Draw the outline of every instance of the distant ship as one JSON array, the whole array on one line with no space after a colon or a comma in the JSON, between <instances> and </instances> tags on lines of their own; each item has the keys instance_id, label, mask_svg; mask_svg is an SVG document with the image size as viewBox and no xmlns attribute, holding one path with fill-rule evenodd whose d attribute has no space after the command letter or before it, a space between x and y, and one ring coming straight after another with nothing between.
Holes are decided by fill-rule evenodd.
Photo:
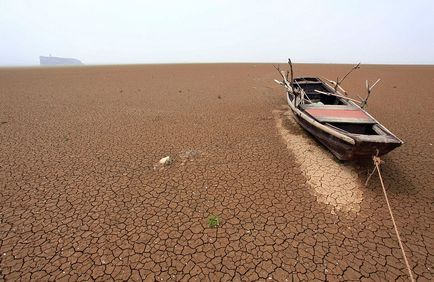
<instances>
[{"instance_id":1,"label":"distant ship","mask_svg":"<svg viewBox=\"0 0 434 282\"><path fill-rule=\"evenodd\" d=\"M40 56L40 65L83 65L83 63L79 60L74 58L70 58L54 57L50 55L51 56Z\"/></svg>"}]
</instances>

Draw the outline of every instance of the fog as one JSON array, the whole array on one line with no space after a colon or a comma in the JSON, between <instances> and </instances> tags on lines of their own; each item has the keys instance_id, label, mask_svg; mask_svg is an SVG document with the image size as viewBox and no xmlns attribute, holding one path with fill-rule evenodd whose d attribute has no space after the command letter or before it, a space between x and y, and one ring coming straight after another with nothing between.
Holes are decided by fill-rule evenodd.
<instances>
[{"instance_id":1,"label":"fog","mask_svg":"<svg viewBox=\"0 0 434 282\"><path fill-rule=\"evenodd\" d=\"M246 1L225 1L127 1L95 0L62 1L46 0L32 1L0 0L0 66L39 65L39 55L76 58L87 64L189 63L212 62L261 62L284 61L290 56L295 62L326 63L351 63L356 62L386 64L434 64L434 1Z\"/></svg>"}]
</instances>

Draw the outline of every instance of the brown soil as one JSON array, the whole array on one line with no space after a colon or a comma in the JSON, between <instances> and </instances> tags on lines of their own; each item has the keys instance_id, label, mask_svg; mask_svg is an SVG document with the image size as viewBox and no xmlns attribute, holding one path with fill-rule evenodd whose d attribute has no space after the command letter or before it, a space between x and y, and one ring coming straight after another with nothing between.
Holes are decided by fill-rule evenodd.
<instances>
[{"instance_id":1,"label":"brown soil","mask_svg":"<svg viewBox=\"0 0 434 282\"><path fill-rule=\"evenodd\" d=\"M153 65L58 68L0 69L0 188L1 210L0 235L0 280L108 280L112 279L131 280L255 280L259 279L290 280L404 280L408 277L377 177L373 177L368 188L361 185L372 166L370 162L339 164L284 116L286 109L283 92L273 81L277 74L270 64L207 64L201 65ZM383 176L413 271L421 281L434 279L434 197L433 189L434 144L434 66L364 66L344 84L349 91L363 91L364 79L383 78L370 101L369 111L407 143L384 158ZM347 65L295 65L297 75L324 75L332 79L346 72ZM208 228L209 215L219 215L219 228ZM156 168L160 159L167 156L175 158L172 164ZM343 183L349 181L348 194L342 185L332 189L341 173ZM296 148L306 149L302 155Z\"/></svg>"},{"instance_id":2,"label":"brown soil","mask_svg":"<svg viewBox=\"0 0 434 282\"><path fill-rule=\"evenodd\" d=\"M363 199L362 184L358 176L358 169L353 165L345 165L337 161L325 147L319 146L316 140L306 133L301 128L293 117L291 110L286 111L274 111L278 130L287 144L288 149L292 152L308 184L318 201L332 206L331 213L341 210L347 212L351 211L356 212L360 211L360 204Z\"/></svg>"}]
</instances>

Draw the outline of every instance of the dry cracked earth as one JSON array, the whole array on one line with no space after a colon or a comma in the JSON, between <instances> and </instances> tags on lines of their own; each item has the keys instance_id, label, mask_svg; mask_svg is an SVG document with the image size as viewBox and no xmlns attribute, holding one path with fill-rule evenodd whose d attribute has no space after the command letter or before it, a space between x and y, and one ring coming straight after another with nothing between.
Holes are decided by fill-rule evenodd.
<instances>
[{"instance_id":1,"label":"dry cracked earth","mask_svg":"<svg viewBox=\"0 0 434 282\"><path fill-rule=\"evenodd\" d=\"M408 281L408 275L381 190L378 177L374 176L368 187L362 186L372 162L340 163L296 125L287 114L283 92L272 81L278 76L269 64L220 65L167 65L10 69L0 69L0 281L90 281L128 280L133 281L253 281L257 280L278 281ZM384 158L383 175L413 273L418 281L432 281L434 277L434 163L433 142L434 68L430 66L364 66L345 83L349 91L362 91L364 79L383 78L369 104L369 111L405 141L405 145ZM297 74L336 77L349 67L341 65L295 65ZM174 163L162 167L155 164L164 156L172 156ZM217 215L220 221L218 228L209 228L209 215Z\"/></svg>"}]
</instances>

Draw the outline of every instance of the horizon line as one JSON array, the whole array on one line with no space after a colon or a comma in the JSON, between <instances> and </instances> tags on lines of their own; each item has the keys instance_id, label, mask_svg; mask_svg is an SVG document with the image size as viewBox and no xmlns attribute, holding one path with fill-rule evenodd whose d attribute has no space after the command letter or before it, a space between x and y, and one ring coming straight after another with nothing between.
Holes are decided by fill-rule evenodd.
<instances>
[{"instance_id":1,"label":"horizon line","mask_svg":"<svg viewBox=\"0 0 434 282\"><path fill-rule=\"evenodd\" d=\"M86 67L111 66L129 66L152 65L200 65L211 64L215 65L222 64L287 64L287 62L275 62L271 61L267 62L261 61L254 62L256 61L248 62L244 61L210 62L182 62L142 63L108 63L86 64L84 63L80 65L41 65L37 64L27 65L0 65L0 69L11 68L60 68L69 67L73 68ZM366 63L360 62L362 66L363 65L372 65L395 66L434 66L434 63ZM353 65L359 63L357 62L353 63L317 62L293 62L293 64L325 65Z\"/></svg>"}]
</instances>

